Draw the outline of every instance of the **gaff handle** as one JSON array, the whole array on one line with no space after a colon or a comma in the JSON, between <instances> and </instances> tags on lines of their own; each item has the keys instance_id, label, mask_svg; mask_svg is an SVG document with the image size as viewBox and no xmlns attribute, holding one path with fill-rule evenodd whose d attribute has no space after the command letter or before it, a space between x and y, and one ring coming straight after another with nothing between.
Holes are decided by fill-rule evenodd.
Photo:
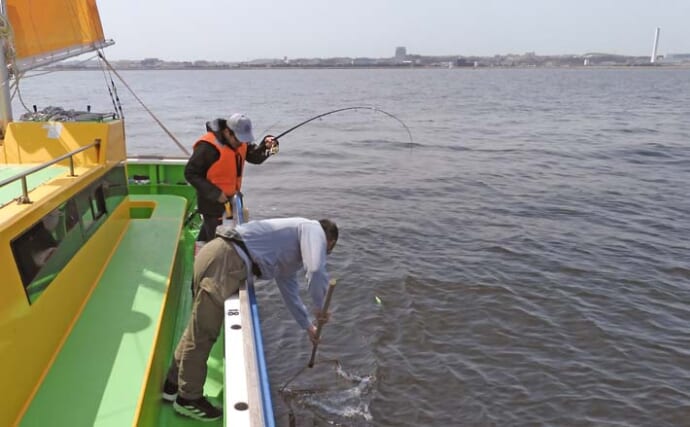
<instances>
[{"instance_id":1,"label":"gaff handle","mask_svg":"<svg viewBox=\"0 0 690 427\"><path fill-rule=\"evenodd\" d=\"M318 341L320 337L323 323L320 319L317 319L316 341L313 345L313 347L310 360L308 364L308 368L312 368L314 365L315 358L318 345ZM327 313L330 303L331 299L336 283L336 279L331 279L329 282L329 286L321 313L323 316Z\"/></svg>"}]
</instances>

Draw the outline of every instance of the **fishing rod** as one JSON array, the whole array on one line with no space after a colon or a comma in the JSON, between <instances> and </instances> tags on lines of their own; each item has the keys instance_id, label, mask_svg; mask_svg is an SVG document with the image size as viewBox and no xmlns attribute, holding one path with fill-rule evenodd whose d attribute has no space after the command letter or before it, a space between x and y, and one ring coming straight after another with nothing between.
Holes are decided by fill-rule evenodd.
<instances>
[{"instance_id":1,"label":"fishing rod","mask_svg":"<svg viewBox=\"0 0 690 427\"><path fill-rule=\"evenodd\" d=\"M362 110L360 109L370 110L382 113L392 118L400 123L404 128L407 132L412 145L413 141L411 132L407 125L403 121L393 114L383 110L375 107L365 106L351 106L353 107L348 107L337 109L320 114L310 118L294 126L274 137L275 140L277 140L302 126L310 122L328 115L350 110Z\"/></svg>"},{"instance_id":2,"label":"fishing rod","mask_svg":"<svg viewBox=\"0 0 690 427\"><path fill-rule=\"evenodd\" d=\"M189 150L183 145L180 142L164 124L159 119L143 102L123 78L111 64L107 60L103 54L100 51L98 55L104 63L116 76L123 84L129 91L132 95L161 128L186 155L189 156L190 154ZM120 107L120 111L122 115L121 109ZM112 78L111 81L112 84Z\"/></svg>"}]
</instances>

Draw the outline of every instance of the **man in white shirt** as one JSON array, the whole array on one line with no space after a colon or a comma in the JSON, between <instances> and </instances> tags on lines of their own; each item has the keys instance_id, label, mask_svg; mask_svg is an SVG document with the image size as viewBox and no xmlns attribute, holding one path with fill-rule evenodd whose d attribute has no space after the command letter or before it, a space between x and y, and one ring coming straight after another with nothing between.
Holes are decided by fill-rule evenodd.
<instances>
[{"instance_id":1,"label":"man in white shirt","mask_svg":"<svg viewBox=\"0 0 690 427\"><path fill-rule=\"evenodd\" d=\"M207 372L207 361L210 351L218 336L223 322L223 303L229 296L238 291L245 280L252 281L253 277L276 281L286 306L300 326L307 331L313 343L317 340L315 321L306 308L299 295L299 285L295 274L304 267L308 288L315 308L314 315L325 323L329 314L321 312L329 280L326 264L327 255L332 251L338 239L338 229L335 223L327 219L317 221L303 218L284 218L255 221L233 227L219 226L216 230L217 237L203 247L195 258L193 283L195 298L190 319L177 347L164 387L163 399L174 402L174 409L179 413L199 420L214 420L222 417L222 411L209 403L203 395L203 387Z\"/></svg>"}]
</instances>

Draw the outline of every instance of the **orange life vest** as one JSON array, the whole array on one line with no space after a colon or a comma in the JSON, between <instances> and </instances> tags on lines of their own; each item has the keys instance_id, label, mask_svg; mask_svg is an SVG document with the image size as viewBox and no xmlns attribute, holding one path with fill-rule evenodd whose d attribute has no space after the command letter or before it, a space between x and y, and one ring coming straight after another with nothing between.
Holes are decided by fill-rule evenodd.
<instances>
[{"instance_id":1,"label":"orange life vest","mask_svg":"<svg viewBox=\"0 0 690 427\"><path fill-rule=\"evenodd\" d=\"M206 177L209 181L221 189L228 196L233 194L241 189L243 169L247 151L247 145L243 144L235 150L228 146L220 143L212 132L207 132L200 140L195 143L194 147L200 143L208 143L213 145L219 150L220 156L218 160L208 169Z\"/></svg>"}]
</instances>

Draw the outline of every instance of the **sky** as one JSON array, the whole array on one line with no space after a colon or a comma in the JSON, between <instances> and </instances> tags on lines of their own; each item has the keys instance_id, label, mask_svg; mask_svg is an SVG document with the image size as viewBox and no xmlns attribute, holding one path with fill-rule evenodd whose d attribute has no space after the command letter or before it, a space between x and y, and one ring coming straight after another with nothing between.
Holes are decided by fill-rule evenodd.
<instances>
[{"instance_id":1,"label":"sky","mask_svg":"<svg viewBox=\"0 0 690 427\"><path fill-rule=\"evenodd\" d=\"M110 60L156 58L172 61L183 60L243 61L268 58L392 57L397 46L406 46L408 54L433 55L488 56L503 54L534 52L539 55L578 54L597 52L627 55L651 55L655 29L661 27L658 54L690 53L690 0L277 0L97 0L105 36L117 43L104 52Z\"/></svg>"}]
</instances>

